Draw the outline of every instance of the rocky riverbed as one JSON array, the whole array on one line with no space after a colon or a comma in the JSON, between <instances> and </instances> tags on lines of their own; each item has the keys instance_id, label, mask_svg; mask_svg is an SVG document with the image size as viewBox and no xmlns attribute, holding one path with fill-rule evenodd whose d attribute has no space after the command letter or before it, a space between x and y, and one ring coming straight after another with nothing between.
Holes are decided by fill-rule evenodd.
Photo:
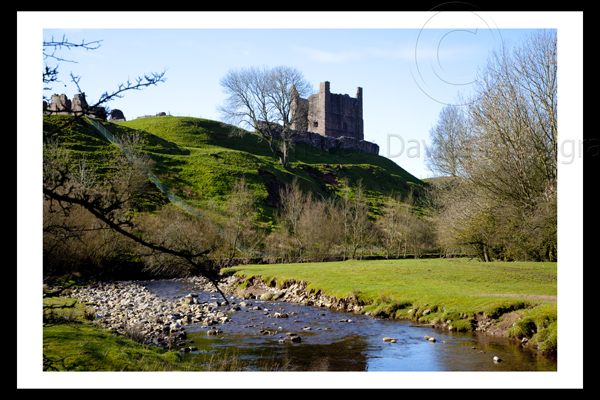
<instances>
[{"instance_id":1,"label":"rocky riverbed","mask_svg":"<svg viewBox=\"0 0 600 400\"><path fill-rule=\"evenodd\" d=\"M269 287L259 280L245 285L245 290L238 285L239 278L229 277L219 284L219 289L240 301L226 301L211 283L200 277L177 280L190 284L191 290L186 296L175 299L169 299L158 296L147 289L144 282L136 281L125 281L96 284L72 289L69 297L76 298L82 303L90 303L86 312L94 315L97 323L103 327L134 338L141 342L170 349L187 338L185 327L192 324L208 327L206 335L217 335L222 332L218 325L232 322L232 315L243 309L258 310L260 307L252 305L252 299L289 301L308 305L325 306L339 310L356 311L360 309L343 300L339 301L320 294L307 292L304 283L291 283L280 289ZM196 291L212 292L211 301L200 300ZM296 334L288 334L282 341L300 342L301 338ZM288 318L287 313L272 313L271 318ZM180 351L195 351L194 346L180 348ZM267 330L260 334L270 334Z\"/></svg>"},{"instance_id":2,"label":"rocky riverbed","mask_svg":"<svg viewBox=\"0 0 600 400\"><path fill-rule=\"evenodd\" d=\"M213 328L208 331L212 335L219 332L218 325L228 321L226 313L227 308L224 300L215 298L212 302L198 301L198 295L192 291L188 295L178 299L161 298L147 289L143 282L133 281L122 281L118 282L99 283L85 287L74 288L69 297L76 298L83 303L90 303L85 312L94 314L96 323L107 329L132 337L141 342L170 349L178 342L186 339L185 326L191 324L201 324ZM208 283L203 278L192 278L188 281L197 284L199 289ZM230 304L229 307L239 307L239 305Z\"/></svg>"},{"instance_id":3,"label":"rocky riverbed","mask_svg":"<svg viewBox=\"0 0 600 400\"><path fill-rule=\"evenodd\" d=\"M201 277L196 277L174 280L188 284L191 290L183 297L172 299L161 297L148 290L144 281L128 281L101 283L74 289L70 296L76 298L81 302L91 303L86 312L95 314L95 321L103 327L134 338L141 342L170 349L187 338L186 326L191 324L204 326L208 335L217 335L223 332L219 325L227 323L235 323L235 313L242 310L246 311L259 310L258 306L252 304L253 299L278 301L326 308L337 311L359 313L364 306L351 297L339 299L322 293L308 290L304 282L286 281L279 285L267 285L260 277L246 278L231 276L220 282L218 291L209 281ZM483 332L497 328L488 320L478 322L477 331ZM200 300L196 292L208 292L213 294L210 300ZM287 335L283 341L302 341L298 335ZM268 317L277 318L289 318L286 313L273 313ZM178 347L182 351L194 351L195 347ZM227 301L219 292L225 293L235 300ZM259 334L270 334L267 329Z\"/></svg>"}]
</instances>

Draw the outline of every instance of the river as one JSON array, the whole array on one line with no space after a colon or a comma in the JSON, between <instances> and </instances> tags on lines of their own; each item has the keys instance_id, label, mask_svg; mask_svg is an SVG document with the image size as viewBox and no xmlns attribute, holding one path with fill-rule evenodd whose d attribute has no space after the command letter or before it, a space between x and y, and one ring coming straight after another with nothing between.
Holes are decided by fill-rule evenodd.
<instances>
[{"instance_id":1,"label":"river","mask_svg":"<svg viewBox=\"0 0 600 400\"><path fill-rule=\"evenodd\" d=\"M240 311L231 311L231 305L218 307L232 320L217 326L223 332L216 335L207 335L208 328L201 325L186 325L187 338L184 346L195 346L199 350L186 353L185 357L207 360L207 356L219 354L233 354L256 371L264 371L264 364L284 366L287 371L557 371L557 360L538 355L537 351L504 338L486 335L445 331L428 327L415 327L412 322L378 318L369 316L283 302L254 300L247 300L252 306L240 307ZM161 297L172 299L180 298L191 292L198 293L199 301L222 302L222 298L213 293L197 291L190 284L172 281L145 281L147 289ZM288 332L297 334L302 341L279 343ZM241 304L241 299L227 297L230 303ZM275 313L287 313L288 318L274 318ZM383 341L384 336L396 339L395 343ZM435 342L427 341L424 336L435 337ZM494 357L498 357L501 361L494 361Z\"/></svg>"}]
</instances>

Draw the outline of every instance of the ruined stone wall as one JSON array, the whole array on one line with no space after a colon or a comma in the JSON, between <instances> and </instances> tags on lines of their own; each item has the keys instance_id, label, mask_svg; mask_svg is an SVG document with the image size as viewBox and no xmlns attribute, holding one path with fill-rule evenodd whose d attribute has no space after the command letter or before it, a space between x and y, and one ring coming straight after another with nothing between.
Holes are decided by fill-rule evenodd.
<instances>
[{"instance_id":1,"label":"ruined stone wall","mask_svg":"<svg viewBox=\"0 0 600 400\"><path fill-rule=\"evenodd\" d=\"M292 87L291 100L292 126L291 124L292 129L297 130L304 131L308 131L308 120L309 100L301 98L295 88L296 87Z\"/></svg>"},{"instance_id":2,"label":"ruined stone wall","mask_svg":"<svg viewBox=\"0 0 600 400\"><path fill-rule=\"evenodd\" d=\"M87 103L85 93L78 93L74 95L72 102L65 94L55 94L51 97L50 104L43 102L43 114L49 114L76 115L85 115L94 118L107 119L106 109L103 107L90 107ZM119 122L126 121L125 117L121 110L112 109L109 121L114 122Z\"/></svg>"},{"instance_id":3,"label":"ruined stone wall","mask_svg":"<svg viewBox=\"0 0 600 400\"><path fill-rule=\"evenodd\" d=\"M357 88L357 94L354 99L347 94L336 94L330 92L330 84L328 81L320 83L319 92L308 97L308 111L305 116L300 116L300 121L294 124L293 129L305 130L319 134L328 137L340 138L341 137L352 137L358 140L364 140L364 134L362 88ZM296 104L306 104L300 102L305 100L296 95ZM293 104L292 109L296 110Z\"/></svg>"},{"instance_id":4,"label":"ruined stone wall","mask_svg":"<svg viewBox=\"0 0 600 400\"><path fill-rule=\"evenodd\" d=\"M293 130L293 143L306 144L312 146L324 152L329 152L330 149L335 148L339 149L360 151L377 155L379 154L379 146L374 143L362 140L359 140L353 137L343 136L337 137L324 136L318 133L306 131ZM272 129L275 137L279 137L278 131L282 128L278 125L274 130L272 125ZM265 122L259 121L259 127Z\"/></svg>"},{"instance_id":5,"label":"ruined stone wall","mask_svg":"<svg viewBox=\"0 0 600 400\"><path fill-rule=\"evenodd\" d=\"M359 140L363 140L364 136L363 130L362 107L362 96L356 98L352 98L346 94L329 94L329 101L325 109L325 136L334 137L353 137ZM358 93L362 92L362 88L358 88Z\"/></svg>"},{"instance_id":6,"label":"ruined stone wall","mask_svg":"<svg viewBox=\"0 0 600 400\"><path fill-rule=\"evenodd\" d=\"M326 136L326 131L325 110L330 98L329 94L329 82L322 82L320 85L320 89L318 93L312 95L308 97L309 109L307 115L307 121L308 131L320 134L321 135Z\"/></svg>"},{"instance_id":7,"label":"ruined stone wall","mask_svg":"<svg viewBox=\"0 0 600 400\"><path fill-rule=\"evenodd\" d=\"M46 114L81 115L85 115L94 118L107 119L106 109L102 107L90 107L87 103L85 96L85 93L79 93L74 95L73 101L69 100L65 94L60 95L56 94L52 95L50 105L43 101L43 113Z\"/></svg>"},{"instance_id":8,"label":"ruined stone wall","mask_svg":"<svg viewBox=\"0 0 600 400\"><path fill-rule=\"evenodd\" d=\"M379 154L379 146L373 143L364 141L363 102L362 88L358 87L356 97L351 97L347 94L336 94L330 92L330 83L326 81L320 83L319 92L310 96L306 99L302 99L292 87L292 114L296 120L291 127L295 130L294 142L308 144L327 152L331 148L338 148L363 151L373 154Z\"/></svg>"},{"instance_id":9,"label":"ruined stone wall","mask_svg":"<svg viewBox=\"0 0 600 400\"><path fill-rule=\"evenodd\" d=\"M70 114L71 106L71 102L65 94L57 95L59 94L54 94L51 99L50 104L46 106L44 101L44 111L53 114Z\"/></svg>"}]
</instances>

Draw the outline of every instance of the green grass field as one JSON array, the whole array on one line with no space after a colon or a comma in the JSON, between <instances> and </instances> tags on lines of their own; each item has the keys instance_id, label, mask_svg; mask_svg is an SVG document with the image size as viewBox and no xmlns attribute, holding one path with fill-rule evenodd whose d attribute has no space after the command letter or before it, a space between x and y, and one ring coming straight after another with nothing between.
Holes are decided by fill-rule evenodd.
<instances>
[{"instance_id":1,"label":"green grass field","mask_svg":"<svg viewBox=\"0 0 600 400\"><path fill-rule=\"evenodd\" d=\"M297 179L302 190L311 193L316 197L332 195L338 191L342 180L347 179L352 187L361 179L375 214L389 194L407 195L411 189L419 193L424 183L387 158L362 152L333 149L325 153L311 146L301 144L294 146L290 154L290 166L283 167L269 149L268 144L255 133L247 132L244 137L230 136L230 126L217 121L188 117L168 117L140 118L130 121L115 123L101 121L104 127L114 135L136 133L142 136L144 143L143 150L151 156L156 164L152 171L166 187L188 204L205 210L209 208L219 210L236 180L245 179L256 198L256 206L260 220L269 224L272 220L279 189ZM90 164L99 171L108 171L111 167L105 163L110 153L119 150L95 130L90 123L83 119L54 136L70 151L74 158L85 156ZM44 132L50 132L64 122L75 118L68 115L44 115Z\"/></svg>"},{"instance_id":2,"label":"green grass field","mask_svg":"<svg viewBox=\"0 0 600 400\"><path fill-rule=\"evenodd\" d=\"M385 196L392 193L406 195L411 187L418 191L423 183L392 161L384 157L356 151L347 151L332 149L328 154L307 145L295 145L290 154L290 165L286 167L281 166L270 150L267 143L254 133L248 131L244 137L231 137L229 126L216 121L185 117L150 117L114 124L105 123L109 130L136 131L146 135L146 149L158 163L154 173L178 195L191 204L201 207L209 201L219 201L231 191L235 180L244 178L257 198L257 207L263 220L270 221L275 205L269 199L269 195L276 197L279 188L297 178L302 190L327 197L337 191L343 179L348 179L352 186L361 179L368 193L374 210L382 203Z\"/></svg>"},{"instance_id":3,"label":"green grass field","mask_svg":"<svg viewBox=\"0 0 600 400\"><path fill-rule=\"evenodd\" d=\"M184 362L180 352L169 352L157 347L146 346L126 337L115 335L109 331L87 321L83 316L86 305L78 303L72 308L57 310L53 312L64 321L57 323L45 324L43 330L43 340L44 370L71 371L183 371L198 370L197 366ZM72 305L77 300L68 298L49 298L44 300L44 306Z\"/></svg>"},{"instance_id":4,"label":"green grass field","mask_svg":"<svg viewBox=\"0 0 600 400\"><path fill-rule=\"evenodd\" d=\"M448 320L455 330L470 331L474 329L476 315L500 320L506 313L522 310L521 319L507 332L507 336L518 338L527 337L540 342L540 346L552 352L556 345L556 319L557 263L511 262L498 262L484 263L462 259L449 260L443 259L402 260L350 261L323 263L260 265L251 265L228 268L223 272L249 277L262 276L264 280L275 280L280 283L286 280L305 281L310 289L321 290L324 294L337 297L355 296L368 305L362 310L371 314L410 319L426 323L437 323ZM422 315L425 309L431 310L427 315Z\"/></svg>"}]
</instances>

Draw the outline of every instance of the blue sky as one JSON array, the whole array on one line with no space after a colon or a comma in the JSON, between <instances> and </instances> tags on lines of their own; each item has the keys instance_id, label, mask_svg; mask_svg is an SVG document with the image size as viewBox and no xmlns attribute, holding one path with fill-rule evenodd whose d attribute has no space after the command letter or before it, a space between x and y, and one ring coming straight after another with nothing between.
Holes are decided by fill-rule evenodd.
<instances>
[{"instance_id":1,"label":"blue sky","mask_svg":"<svg viewBox=\"0 0 600 400\"><path fill-rule=\"evenodd\" d=\"M78 91L69 80L70 71L81 77L80 86L90 102L96 101L103 92L116 90L119 84L146 73L166 71L166 82L140 91L126 93L124 97L107 103L110 107L122 110L128 120L163 111L174 115L219 119L216 107L225 100L219 82L228 70L245 67L286 65L300 70L317 91L320 82L329 81L332 93L345 93L355 97L357 87L363 87L363 110L365 139L380 145L380 155L388 157L419 178L433 176L423 163L430 130L444 105L452 103L459 92L467 94L476 78L477 69L484 64L491 51L499 49L504 41L517 44L538 27L534 18L527 21L532 27L501 28L493 14L477 13L400 13L351 13L283 14L266 13L266 19L276 21L295 16L298 21L314 21L304 26L291 24L291 28L281 28L276 24L263 30L261 14L224 15L212 13L185 15L166 13L158 15L150 12L150 21L137 26L130 17L131 27L111 23L110 16L99 13L88 15L90 30L83 24L72 23L77 17L68 13L61 24L60 13L46 21L42 31L44 40L67 38L71 42L103 40L99 49L87 51L81 49L63 50L57 54L76 63L60 63L61 82L54 85L52 91L43 94L64 93L70 98Z\"/></svg>"}]
</instances>

